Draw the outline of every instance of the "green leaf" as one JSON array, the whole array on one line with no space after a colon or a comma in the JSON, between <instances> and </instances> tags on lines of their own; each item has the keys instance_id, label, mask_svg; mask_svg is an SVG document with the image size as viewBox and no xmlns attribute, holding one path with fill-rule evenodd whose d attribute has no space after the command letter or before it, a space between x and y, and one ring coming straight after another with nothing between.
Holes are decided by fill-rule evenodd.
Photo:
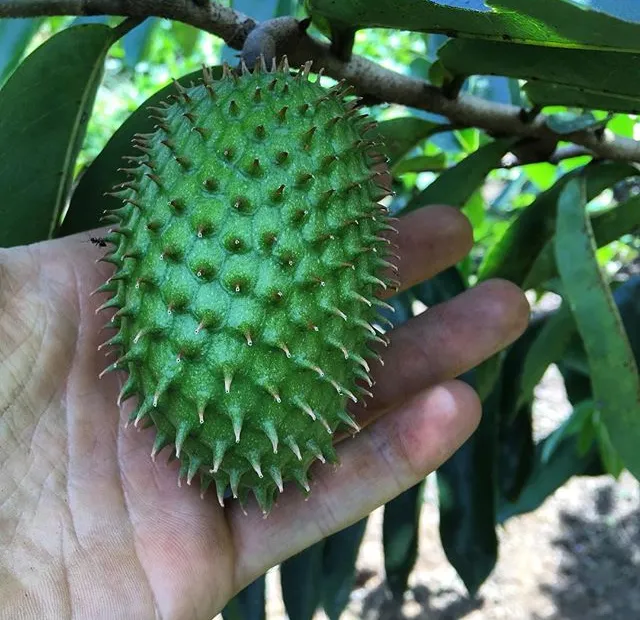
<instances>
[{"instance_id":1,"label":"green leaf","mask_svg":"<svg viewBox=\"0 0 640 620\"><path fill-rule=\"evenodd\" d=\"M525 331L504 353L501 369L502 387L502 394L500 406L502 419L513 420L518 412L522 384L524 380L523 375L527 358L532 347L550 319L550 315L534 315Z\"/></svg>"},{"instance_id":2,"label":"green leaf","mask_svg":"<svg viewBox=\"0 0 640 620\"><path fill-rule=\"evenodd\" d=\"M91 24L97 24L114 25L110 23L115 20L119 20L121 18L115 18L111 16L105 15L83 15L74 18L70 25L72 27L80 25Z\"/></svg>"},{"instance_id":3,"label":"green leaf","mask_svg":"<svg viewBox=\"0 0 640 620\"><path fill-rule=\"evenodd\" d=\"M465 283L457 267L453 266L422 282L412 287L411 291L417 299L428 307L431 307L448 300L456 296L464 291L466 287Z\"/></svg>"},{"instance_id":4,"label":"green leaf","mask_svg":"<svg viewBox=\"0 0 640 620\"><path fill-rule=\"evenodd\" d=\"M311 620L321 602L322 592L323 559L325 540L324 539L284 561L280 566L280 571L282 594L285 607L289 620Z\"/></svg>"},{"instance_id":5,"label":"green leaf","mask_svg":"<svg viewBox=\"0 0 640 620\"><path fill-rule=\"evenodd\" d=\"M632 233L640 228L640 196L634 196L623 203L590 218L596 244L598 248L604 247L626 234ZM547 242L536 259L524 283L524 288L536 288L546 281L556 277L558 273L555 259L553 239Z\"/></svg>"},{"instance_id":6,"label":"green leaf","mask_svg":"<svg viewBox=\"0 0 640 620\"><path fill-rule=\"evenodd\" d=\"M543 464L550 462L555 451L561 443L566 438L580 433L584 425L589 423L595 409L593 400L584 400L575 406L572 412L555 431L551 433L541 447L540 458Z\"/></svg>"},{"instance_id":7,"label":"green leaf","mask_svg":"<svg viewBox=\"0 0 640 620\"><path fill-rule=\"evenodd\" d=\"M330 37L331 32L331 28L329 22L321 15L317 13L314 13L313 7L311 5L311 0L304 0L304 7L306 11L312 18L313 24L325 37Z\"/></svg>"},{"instance_id":8,"label":"green leaf","mask_svg":"<svg viewBox=\"0 0 640 620\"><path fill-rule=\"evenodd\" d=\"M533 318L522 335L501 355L494 356L476 368L476 376L483 367L487 366L498 375L483 388L483 394L491 395L482 399L490 402L497 397L490 392L500 389L499 408L499 453L498 483L501 496L513 501L517 498L531 473L534 457L534 449L532 427L532 402L518 403L525 365L529 352L549 320L545 315Z\"/></svg>"},{"instance_id":9,"label":"green leaf","mask_svg":"<svg viewBox=\"0 0 640 620\"><path fill-rule=\"evenodd\" d=\"M278 2L275 14L276 17L294 15L296 14L298 4L298 0L278 0Z\"/></svg>"},{"instance_id":10,"label":"green leaf","mask_svg":"<svg viewBox=\"0 0 640 620\"><path fill-rule=\"evenodd\" d=\"M367 517L346 528L322 540L283 562L280 567L282 593L287 615L290 620L311 620L321 603L330 620L337 620L348 603L355 579L356 561L360 545L366 528Z\"/></svg>"},{"instance_id":11,"label":"green leaf","mask_svg":"<svg viewBox=\"0 0 640 620\"><path fill-rule=\"evenodd\" d=\"M483 402L493 391L500 376L503 362L504 352L499 352L484 361L475 368L476 391Z\"/></svg>"},{"instance_id":12,"label":"green leaf","mask_svg":"<svg viewBox=\"0 0 640 620\"><path fill-rule=\"evenodd\" d=\"M563 359L558 365L564 379L569 400L574 404L586 399L592 399L592 391L589 377L590 372L584 347L577 333ZM640 364L640 274L631 277L613 291L613 297L619 312L637 364Z\"/></svg>"},{"instance_id":13,"label":"green leaf","mask_svg":"<svg viewBox=\"0 0 640 620\"><path fill-rule=\"evenodd\" d=\"M596 410L592 398L592 391L588 364L583 344L576 335L566 356L558 365L565 381L565 385L569 399L573 403L577 403L576 411L587 403L591 404L586 421L579 425L575 423L566 429L566 433L576 433L582 431L585 423L590 425L580 436L580 442L588 442L597 441L599 452L607 472L617 478L624 465L611 442L609 434L601 419L600 412ZM613 297L620 314L623 324L637 363L640 359L640 280L640 276L633 276L615 289Z\"/></svg>"},{"instance_id":14,"label":"green leaf","mask_svg":"<svg viewBox=\"0 0 640 620\"><path fill-rule=\"evenodd\" d=\"M546 125L556 133L562 135L567 135L579 131L601 127L606 123L598 119L590 112L581 113L569 111L563 111L548 115L545 121Z\"/></svg>"},{"instance_id":15,"label":"green leaf","mask_svg":"<svg viewBox=\"0 0 640 620\"><path fill-rule=\"evenodd\" d=\"M454 76L453 74L448 71L440 60L437 60L430 65L427 76L427 81L434 86L441 88L446 84L450 83Z\"/></svg>"},{"instance_id":16,"label":"green leaf","mask_svg":"<svg viewBox=\"0 0 640 620\"><path fill-rule=\"evenodd\" d=\"M629 97L628 95L615 93L603 94L596 88L580 88L545 82L528 82L524 87L524 91L532 102L540 106L561 106L622 112L636 114L640 113L640 102L637 97Z\"/></svg>"},{"instance_id":17,"label":"green leaf","mask_svg":"<svg viewBox=\"0 0 640 620\"><path fill-rule=\"evenodd\" d=\"M534 103L549 104L548 96L539 100L539 94L548 92L550 82L554 93L577 90L584 92L587 101L594 101L586 107L595 109L601 107L598 103L601 97L607 100L613 97L637 108L640 97L640 82L628 78L635 73L640 62L640 54L595 50L561 49L484 40L456 39L450 41L439 50L439 59L449 72L461 75L498 75L532 81L524 88ZM553 101L557 105L573 105L564 101ZM574 131L585 127L575 127Z\"/></svg>"},{"instance_id":18,"label":"green leaf","mask_svg":"<svg viewBox=\"0 0 640 620\"><path fill-rule=\"evenodd\" d=\"M626 51L640 51L640 25L627 22L585 6L580 6L570 0L489 0L485 3L491 10L474 10L449 6L430 0L349 0L308 0L313 12L330 20L364 28L382 28L437 33L460 38L477 38L548 46L586 49L590 48Z\"/></svg>"},{"instance_id":19,"label":"green leaf","mask_svg":"<svg viewBox=\"0 0 640 620\"><path fill-rule=\"evenodd\" d=\"M636 275L631 277L614 291L614 299L619 310L623 324L637 363L640 363L640 275Z\"/></svg>"},{"instance_id":20,"label":"green leaf","mask_svg":"<svg viewBox=\"0 0 640 620\"><path fill-rule=\"evenodd\" d=\"M222 611L223 620L265 620L266 616L266 577L263 575L247 586L230 601L227 604Z\"/></svg>"},{"instance_id":21,"label":"green leaf","mask_svg":"<svg viewBox=\"0 0 640 620\"><path fill-rule=\"evenodd\" d=\"M361 543L364 536L368 518L367 517L325 539L323 556L322 593L322 606L329 620L338 620L348 603L355 583L356 571L356 562Z\"/></svg>"},{"instance_id":22,"label":"green leaf","mask_svg":"<svg viewBox=\"0 0 640 620\"><path fill-rule=\"evenodd\" d=\"M569 402L575 407L585 400L591 400L593 396L588 366L586 360L580 369L575 368L573 362L568 364L571 347L563 359L557 365L562 375ZM577 336L580 346L580 356L584 358L584 350L578 336Z\"/></svg>"},{"instance_id":23,"label":"green leaf","mask_svg":"<svg viewBox=\"0 0 640 620\"><path fill-rule=\"evenodd\" d=\"M502 410L500 414L500 420L498 446L498 483L500 496L506 497L509 501L515 501L522 491L532 471L535 449L533 431L532 407L530 403L525 403L517 410L516 414L512 419L508 419Z\"/></svg>"},{"instance_id":24,"label":"green leaf","mask_svg":"<svg viewBox=\"0 0 640 620\"><path fill-rule=\"evenodd\" d=\"M498 403L493 399L483 404L483 417L475 432L437 471L440 513L440 535L445 554L460 576L470 594L474 595L493 569L497 560L497 549L498 543L495 528L496 517L495 510L497 498L496 488ZM473 384L473 373L469 373L462 378ZM493 394L500 393L498 388Z\"/></svg>"},{"instance_id":25,"label":"green leaf","mask_svg":"<svg viewBox=\"0 0 640 620\"><path fill-rule=\"evenodd\" d=\"M412 314L411 306L412 300L408 291L403 291L386 300L393 308L393 311L386 308L380 308L380 316L390 322L396 328L411 318Z\"/></svg>"},{"instance_id":26,"label":"green leaf","mask_svg":"<svg viewBox=\"0 0 640 620\"><path fill-rule=\"evenodd\" d=\"M596 413L595 404L593 401L588 399L579 402L574 408L572 412L558 427L554 432L549 435L548 439L544 444L541 454L541 459L543 463L549 462L558 446L565 438L572 436L576 436L576 446L577 454L581 456L585 454L591 449L596 438L595 429L593 421Z\"/></svg>"},{"instance_id":27,"label":"green leaf","mask_svg":"<svg viewBox=\"0 0 640 620\"><path fill-rule=\"evenodd\" d=\"M355 40L355 35L358 28L356 25L346 25L343 23L325 19L322 15L317 14L313 9L309 0L305 0L305 7L308 13L312 18L314 26L325 36L331 40L330 50L331 54L340 60L346 62L350 60Z\"/></svg>"},{"instance_id":28,"label":"green leaf","mask_svg":"<svg viewBox=\"0 0 640 620\"><path fill-rule=\"evenodd\" d=\"M483 184L486 177L491 171L499 165L503 157L514 143L513 138L495 140L486 144L454 166L441 173L432 183L416 196L411 199L400 213L406 213L429 204L446 204L463 207L475 191Z\"/></svg>"},{"instance_id":29,"label":"green leaf","mask_svg":"<svg viewBox=\"0 0 640 620\"><path fill-rule=\"evenodd\" d=\"M122 43L124 50L124 64L132 70L138 63L143 60L147 53L153 33L159 23L159 19L154 17L149 17L140 24L127 33L122 39Z\"/></svg>"},{"instance_id":30,"label":"green leaf","mask_svg":"<svg viewBox=\"0 0 640 620\"><path fill-rule=\"evenodd\" d=\"M482 186L470 196L463 208L462 211L467 217L473 229L478 230L482 225L485 220L486 211L486 207L482 192Z\"/></svg>"},{"instance_id":31,"label":"green leaf","mask_svg":"<svg viewBox=\"0 0 640 620\"><path fill-rule=\"evenodd\" d=\"M100 153L83 174L72 196L69 208L57 236L64 236L98 227L104 211L114 207L114 198L103 195L116 184L122 182L122 174L116 170L123 165L123 156L132 155L131 138L136 133L151 133L156 120L149 118L148 106L155 106L176 90L173 82L152 95L135 111L127 119L112 136ZM186 86L201 79L202 71L195 71L176 80ZM212 67L214 79L219 79L221 75L221 67Z\"/></svg>"},{"instance_id":32,"label":"green leaf","mask_svg":"<svg viewBox=\"0 0 640 620\"><path fill-rule=\"evenodd\" d=\"M598 476L605 473L596 446L592 445L586 454L580 456L577 446L577 435L560 438L548 461L543 461L541 456L545 449L545 444L550 441L555 441L554 434L564 432L559 428L537 444L532 471L526 484L516 502L511 502L505 498L501 498L498 509L498 522L502 524L507 520L512 517L537 510L545 500L566 483L571 477L586 475Z\"/></svg>"},{"instance_id":33,"label":"green leaf","mask_svg":"<svg viewBox=\"0 0 640 620\"><path fill-rule=\"evenodd\" d=\"M41 26L43 20L39 18L31 19L8 19L0 20L0 86L5 81L18 64L31 40Z\"/></svg>"},{"instance_id":34,"label":"green leaf","mask_svg":"<svg viewBox=\"0 0 640 620\"><path fill-rule=\"evenodd\" d=\"M624 468L624 464L612 442L610 436L608 429L601 419L600 412L596 410L592 420L601 458L606 472L618 479Z\"/></svg>"},{"instance_id":35,"label":"green leaf","mask_svg":"<svg viewBox=\"0 0 640 620\"><path fill-rule=\"evenodd\" d=\"M626 137L633 138L636 122L634 118L625 114L616 114L607 124L607 128L619 135Z\"/></svg>"},{"instance_id":36,"label":"green leaf","mask_svg":"<svg viewBox=\"0 0 640 620\"><path fill-rule=\"evenodd\" d=\"M520 394L518 399L517 408L533 400L534 390L551 364L561 359L575 333L576 326L572 313L564 303L545 323L527 353L524 363L520 385Z\"/></svg>"},{"instance_id":37,"label":"green leaf","mask_svg":"<svg viewBox=\"0 0 640 620\"><path fill-rule=\"evenodd\" d=\"M501 351L488 358L477 366L474 370L475 387L480 399L484 402L496 388L499 378L502 386L502 395L500 405L500 416L508 422L512 421L519 411L517 404L518 393L525 356L539 329L539 323L533 320L523 335L506 351Z\"/></svg>"},{"instance_id":38,"label":"green leaf","mask_svg":"<svg viewBox=\"0 0 640 620\"><path fill-rule=\"evenodd\" d=\"M417 173L429 171L438 172L442 171L445 167L446 163L446 157L444 153L429 156L425 155L402 160L391 169L394 176L398 176L407 173Z\"/></svg>"},{"instance_id":39,"label":"green leaf","mask_svg":"<svg viewBox=\"0 0 640 620\"><path fill-rule=\"evenodd\" d=\"M577 434L577 443L576 445L578 454L582 456L586 455L596 442L597 437L591 417L586 423L582 425Z\"/></svg>"},{"instance_id":40,"label":"green leaf","mask_svg":"<svg viewBox=\"0 0 640 620\"><path fill-rule=\"evenodd\" d=\"M463 129L453 130L456 137L466 152L471 153L475 152L480 147L480 131L473 127Z\"/></svg>"},{"instance_id":41,"label":"green leaf","mask_svg":"<svg viewBox=\"0 0 640 620\"><path fill-rule=\"evenodd\" d=\"M332 54L339 59L345 62L349 61L351 57L353 48L355 41L355 35L357 28L350 27L345 27L341 24L329 23L331 44L330 50Z\"/></svg>"},{"instance_id":42,"label":"green leaf","mask_svg":"<svg viewBox=\"0 0 640 620\"><path fill-rule=\"evenodd\" d=\"M529 164L523 167L523 171L526 176L536 187L539 191L545 191L550 188L557 177L558 168L551 163L541 162L542 163Z\"/></svg>"},{"instance_id":43,"label":"green leaf","mask_svg":"<svg viewBox=\"0 0 640 620\"><path fill-rule=\"evenodd\" d=\"M640 381L632 349L626 336L621 318L597 261L595 241L586 208L587 198L585 177L576 177L569 181L559 196L555 250L558 269L564 288L567 301L572 311L589 360L594 398L601 418L609 433L612 443L626 466L633 475L640 478Z\"/></svg>"},{"instance_id":44,"label":"green leaf","mask_svg":"<svg viewBox=\"0 0 640 620\"><path fill-rule=\"evenodd\" d=\"M397 496L384 506L383 529L383 546L386 582L393 596L397 601L401 600L406 590L410 574L413 569L418 555L419 533L419 522L424 493L424 481Z\"/></svg>"},{"instance_id":45,"label":"green leaf","mask_svg":"<svg viewBox=\"0 0 640 620\"><path fill-rule=\"evenodd\" d=\"M25 59L0 91L0 144L6 156L0 161L0 195L4 196L0 204L0 247L31 243L51 237L67 199L73 176L75 159L83 140L98 86L102 75L105 56L117 36L117 31L102 25L92 24L65 29L49 39Z\"/></svg>"},{"instance_id":46,"label":"green leaf","mask_svg":"<svg viewBox=\"0 0 640 620\"><path fill-rule=\"evenodd\" d=\"M413 59L408 67L409 71L409 75L419 79L428 80L429 74L431 68L431 64L427 59L420 57Z\"/></svg>"},{"instance_id":47,"label":"green leaf","mask_svg":"<svg viewBox=\"0 0 640 620\"><path fill-rule=\"evenodd\" d=\"M180 47L184 56L189 57L193 54L199 39L202 33L202 31L192 26L177 21L171 23L171 32Z\"/></svg>"},{"instance_id":48,"label":"green leaf","mask_svg":"<svg viewBox=\"0 0 640 620\"><path fill-rule=\"evenodd\" d=\"M390 161L391 167L418 144L429 137L438 132L446 130L447 126L412 116L400 117L380 122L378 125L377 130L384 145L384 150Z\"/></svg>"},{"instance_id":49,"label":"green leaf","mask_svg":"<svg viewBox=\"0 0 640 620\"><path fill-rule=\"evenodd\" d=\"M561 178L548 190L537 197L535 201L522 210L500 239L486 254L478 270L478 277L480 281L492 278L506 278L521 287L534 262L546 243L554 235L558 196L568 182L584 171L587 181L587 195L590 200L615 183L629 176L633 176L638 173L632 165L620 162L598 162L572 171Z\"/></svg>"}]
</instances>

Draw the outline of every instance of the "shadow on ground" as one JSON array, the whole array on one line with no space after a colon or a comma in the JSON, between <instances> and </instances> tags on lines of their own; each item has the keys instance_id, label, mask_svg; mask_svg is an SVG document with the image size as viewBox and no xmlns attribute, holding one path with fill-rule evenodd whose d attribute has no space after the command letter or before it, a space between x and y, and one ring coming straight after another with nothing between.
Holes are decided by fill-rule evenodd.
<instances>
[{"instance_id":1,"label":"shadow on ground","mask_svg":"<svg viewBox=\"0 0 640 620\"><path fill-rule=\"evenodd\" d=\"M471 612L482 608L483 598L461 598L459 590L439 590L437 594L438 601L437 608L432 607L430 600L432 596L428 588L422 585L417 585L413 587L405 598L409 599L402 604L393 600L384 583L370 590L362 602L362 618L375 618L379 620L401 620L409 618L413 620L436 618L440 620L457 620L464 617ZM443 599L449 600L443 605Z\"/></svg>"},{"instance_id":2,"label":"shadow on ground","mask_svg":"<svg viewBox=\"0 0 640 620\"><path fill-rule=\"evenodd\" d=\"M358 601L357 619L369 620L640 620L640 498L635 481L620 485L610 478L588 479L582 484L574 483L574 490L554 497L556 517L551 521L540 513L531 534L535 540L527 540L527 527L510 531L511 543L502 547L501 567L488 581L476 598L467 597L460 584L433 578L438 566L431 566L407 594L402 605L392 600L384 582L373 583L377 571L359 571L358 585L362 594Z\"/></svg>"},{"instance_id":3,"label":"shadow on ground","mask_svg":"<svg viewBox=\"0 0 640 620\"><path fill-rule=\"evenodd\" d=\"M612 482L593 491L584 501L582 511L560 511L562 530L552 543L561 555L555 583L542 584L541 590L553 599L559 617L566 620L629 620L640 617L640 506L637 501L628 501L616 494L616 483Z\"/></svg>"}]
</instances>

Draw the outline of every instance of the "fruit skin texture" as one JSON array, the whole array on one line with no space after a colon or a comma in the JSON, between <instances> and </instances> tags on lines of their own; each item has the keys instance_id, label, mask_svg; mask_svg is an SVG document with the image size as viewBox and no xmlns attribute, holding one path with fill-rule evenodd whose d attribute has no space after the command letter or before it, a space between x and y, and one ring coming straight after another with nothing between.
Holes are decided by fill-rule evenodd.
<instances>
[{"instance_id":1,"label":"fruit skin texture","mask_svg":"<svg viewBox=\"0 0 640 620\"><path fill-rule=\"evenodd\" d=\"M121 356L104 371L125 370L129 374L118 401L137 396L137 406L129 420L157 429L151 457L168 445L180 462L180 477L190 482L199 473L203 493L213 480L221 505L227 488L244 503L251 490L266 514L285 482L292 480L308 493L307 469L314 460L337 462L332 440L335 431L358 427L346 411L347 402L369 394L369 358L379 358L369 345L380 337L377 293L388 284L380 272L388 267L387 210L377 202L388 193L379 186L381 155L373 150L379 146L366 139L373 127L340 85L329 90L308 78L309 64L293 75L283 63L277 68L225 74L216 82L205 69L202 82L186 89L180 86L172 102L152 111L157 121L156 132L133 139L142 156L130 158L129 180L113 189L124 204L107 216L115 223L107 238L114 247L103 259L115 264L116 271L98 291L112 294L101 309L117 309L108 325L119 331L104 344L117 347Z\"/></svg>"}]
</instances>

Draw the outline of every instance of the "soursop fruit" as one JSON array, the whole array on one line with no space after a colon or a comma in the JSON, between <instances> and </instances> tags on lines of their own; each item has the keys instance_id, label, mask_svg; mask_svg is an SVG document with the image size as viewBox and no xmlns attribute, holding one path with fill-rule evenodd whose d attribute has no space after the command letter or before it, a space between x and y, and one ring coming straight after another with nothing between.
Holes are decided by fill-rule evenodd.
<instances>
[{"instance_id":1,"label":"soursop fruit","mask_svg":"<svg viewBox=\"0 0 640 620\"><path fill-rule=\"evenodd\" d=\"M308 493L307 469L314 460L336 462L332 439L336 431L358 427L347 411L347 403L370 395L369 359L379 357L370 344L384 340L378 307L387 305L376 296L392 282L382 277L389 265L388 213L378 201L388 193L380 184L386 160L369 136L375 127L341 85L328 89L309 77L310 63L293 73L285 61L277 67L225 72L218 81L205 68L201 82L186 89L176 83L178 93L152 112L157 124L153 133L133 138L142 155L130 157L129 180L113 189L123 204L107 214L114 225L106 238L113 246L104 258L116 266L115 272L98 291L111 293L100 309L116 309L108 325L118 332L104 344L119 348L119 358L104 371L123 370L129 374L118 399L138 398L130 421L155 428L152 458L167 446L180 461L180 479L199 477L203 491L213 482L221 505L227 489L244 504L251 491L266 514L287 481L294 481Z\"/></svg>"}]
</instances>

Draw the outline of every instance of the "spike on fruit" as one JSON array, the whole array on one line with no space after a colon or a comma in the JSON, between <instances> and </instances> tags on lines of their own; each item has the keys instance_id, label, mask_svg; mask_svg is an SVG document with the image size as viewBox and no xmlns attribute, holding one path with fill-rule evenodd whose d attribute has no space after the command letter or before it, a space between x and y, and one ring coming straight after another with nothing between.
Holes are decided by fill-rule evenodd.
<instances>
[{"instance_id":1,"label":"spike on fruit","mask_svg":"<svg viewBox=\"0 0 640 620\"><path fill-rule=\"evenodd\" d=\"M369 345L387 340L381 325L388 321L379 312L391 308L377 296L387 287L399 285L388 273L397 272L386 236L396 233L386 208L378 204L387 159L373 156L379 149L376 127L363 116L359 101L347 101L344 81L331 89L309 79L310 63L293 73L285 57L276 65L261 63L235 71L225 64L220 80L204 66L201 83L189 86L176 82L174 97L151 110L154 132L133 136L132 146L142 152L127 158L126 180L114 189L114 198L124 202L108 214L115 226L105 240L115 248L102 259L114 266L112 275L97 291L108 296L101 308L117 311L107 327L118 330L105 344L116 348L120 357L106 369L128 372L117 403L134 396L139 400L130 422L156 428L151 458L170 445L170 460L180 461L180 479L190 484L199 475L202 493L213 483L221 506L228 488L243 510L251 491L266 516L289 480L309 494L308 470L312 462L337 462L331 439L341 429L359 430L347 409L348 402L372 396L368 358L382 359Z\"/></svg>"}]
</instances>

